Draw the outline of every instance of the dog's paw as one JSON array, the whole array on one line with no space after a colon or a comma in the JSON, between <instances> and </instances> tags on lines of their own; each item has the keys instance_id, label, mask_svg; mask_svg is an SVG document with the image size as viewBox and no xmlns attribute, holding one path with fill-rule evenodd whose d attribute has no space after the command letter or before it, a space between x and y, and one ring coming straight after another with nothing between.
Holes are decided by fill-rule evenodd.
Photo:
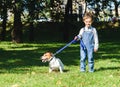
<instances>
[{"instance_id":1,"label":"dog's paw","mask_svg":"<svg viewBox=\"0 0 120 87\"><path fill-rule=\"evenodd\" d=\"M63 73L63 71L60 71L60 73Z\"/></svg>"}]
</instances>

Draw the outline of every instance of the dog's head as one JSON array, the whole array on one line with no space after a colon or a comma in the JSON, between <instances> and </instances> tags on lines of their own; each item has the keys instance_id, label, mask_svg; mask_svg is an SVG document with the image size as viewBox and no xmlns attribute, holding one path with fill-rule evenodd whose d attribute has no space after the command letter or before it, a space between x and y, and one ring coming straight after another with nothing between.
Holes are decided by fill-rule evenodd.
<instances>
[{"instance_id":1,"label":"dog's head","mask_svg":"<svg viewBox=\"0 0 120 87\"><path fill-rule=\"evenodd\" d=\"M41 58L42 62L47 62L48 60L48 62L54 57L53 53L49 52L46 52L46 54L45 52Z\"/></svg>"}]
</instances>

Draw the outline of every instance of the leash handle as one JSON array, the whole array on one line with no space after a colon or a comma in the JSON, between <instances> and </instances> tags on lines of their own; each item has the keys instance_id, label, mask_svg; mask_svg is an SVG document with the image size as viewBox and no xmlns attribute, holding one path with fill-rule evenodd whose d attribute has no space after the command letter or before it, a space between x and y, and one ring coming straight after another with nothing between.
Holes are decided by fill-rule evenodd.
<instances>
[{"instance_id":1,"label":"leash handle","mask_svg":"<svg viewBox=\"0 0 120 87\"><path fill-rule=\"evenodd\" d=\"M53 54L55 55L59 53L71 44L77 41L74 39L73 40L63 47L57 51L55 51L57 52Z\"/></svg>"}]
</instances>

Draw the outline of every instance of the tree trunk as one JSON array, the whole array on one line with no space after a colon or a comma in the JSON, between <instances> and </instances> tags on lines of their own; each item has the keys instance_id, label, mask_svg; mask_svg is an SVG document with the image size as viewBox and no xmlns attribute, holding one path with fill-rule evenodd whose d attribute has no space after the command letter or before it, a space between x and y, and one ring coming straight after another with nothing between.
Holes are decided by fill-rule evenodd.
<instances>
[{"instance_id":1,"label":"tree trunk","mask_svg":"<svg viewBox=\"0 0 120 87\"><path fill-rule=\"evenodd\" d=\"M69 25L70 27L69 23L71 19L72 13L72 0L68 0L66 6L65 7L65 11L64 22L64 26L63 35L63 39L64 41L68 41L69 39Z\"/></svg>"},{"instance_id":2,"label":"tree trunk","mask_svg":"<svg viewBox=\"0 0 120 87\"><path fill-rule=\"evenodd\" d=\"M14 18L14 20L13 29L11 33L12 39L13 42L17 43L21 43L22 41L22 26L21 17L22 9L21 2L18 0L14 0L13 4L14 2L13 6Z\"/></svg>"},{"instance_id":3,"label":"tree trunk","mask_svg":"<svg viewBox=\"0 0 120 87\"><path fill-rule=\"evenodd\" d=\"M50 5L52 9L54 6L54 0L50 0ZM51 8L50 12L51 18L54 19L53 14L52 10L53 11Z\"/></svg>"},{"instance_id":4,"label":"tree trunk","mask_svg":"<svg viewBox=\"0 0 120 87\"><path fill-rule=\"evenodd\" d=\"M17 10L15 10L14 13L14 26L11 34L12 36L12 41L17 43L21 43L22 41L22 26L21 17L21 13Z\"/></svg>"},{"instance_id":5,"label":"tree trunk","mask_svg":"<svg viewBox=\"0 0 120 87\"><path fill-rule=\"evenodd\" d=\"M29 15L30 17L28 21L29 21L29 41L34 41L34 26L35 12L35 1L33 0L31 0L29 4L30 5L29 10Z\"/></svg>"},{"instance_id":6,"label":"tree trunk","mask_svg":"<svg viewBox=\"0 0 120 87\"><path fill-rule=\"evenodd\" d=\"M5 40L6 32L6 25L7 19L3 19L2 26L2 28L0 40L3 41Z\"/></svg>"},{"instance_id":7,"label":"tree trunk","mask_svg":"<svg viewBox=\"0 0 120 87\"><path fill-rule=\"evenodd\" d=\"M87 1L85 1L85 10L83 14L85 14L87 10Z\"/></svg>"},{"instance_id":8,"label":"tree trunk","mask_svg":"<svg viewBox=\"0 0 120 87\"><path fill-rule=\"evenodd\" d=\"M115 16L118 17L119 16L118 13L118 8L119 4L118 4L117 0L114 1L115 9Z\"/></svg>"},{"instance_id":9,"label":"tree trunk","mask_svg":"<svg viewBox=\"0 0 120 87\"><path fill-rule=\"evenodd\" d=\"M5 40L6 33L6 29L7 17L7 7L5 5L3 8L3 16L2 29L0 37L0 40L3 41Z\"/></svg>"},{"instance_id":10,"label":"tree trunk","mask_svg":"<svg viewBox=\"0 0 120 87\"><path fill-rule=\"evenodd\" d=\"M34 27L33 22L30 22L29 35L29 39L30 41L34 41Z\"/></svg>"}]
</instances>

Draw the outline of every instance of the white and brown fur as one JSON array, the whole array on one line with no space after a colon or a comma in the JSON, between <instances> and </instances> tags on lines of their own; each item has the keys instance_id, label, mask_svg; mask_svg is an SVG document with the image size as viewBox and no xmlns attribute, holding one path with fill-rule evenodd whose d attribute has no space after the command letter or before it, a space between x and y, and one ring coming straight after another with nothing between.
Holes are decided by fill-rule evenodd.
<instances>
[{"instance_id":1,"label":"white and brown fur","mask_svg":"<svg viewBox=\"0 0 120 87\"><path fill-rule=\"evenodd\" d=\"M49 52L46 52L46 54L45 52L41 58L42 62L49 62L49 73L53 71L54 70L55 70L59 69L61 73L63 73L64 67L64 66L61 60L60 59L55 57L53 53Z\"/></svg>"}]
</instances>

